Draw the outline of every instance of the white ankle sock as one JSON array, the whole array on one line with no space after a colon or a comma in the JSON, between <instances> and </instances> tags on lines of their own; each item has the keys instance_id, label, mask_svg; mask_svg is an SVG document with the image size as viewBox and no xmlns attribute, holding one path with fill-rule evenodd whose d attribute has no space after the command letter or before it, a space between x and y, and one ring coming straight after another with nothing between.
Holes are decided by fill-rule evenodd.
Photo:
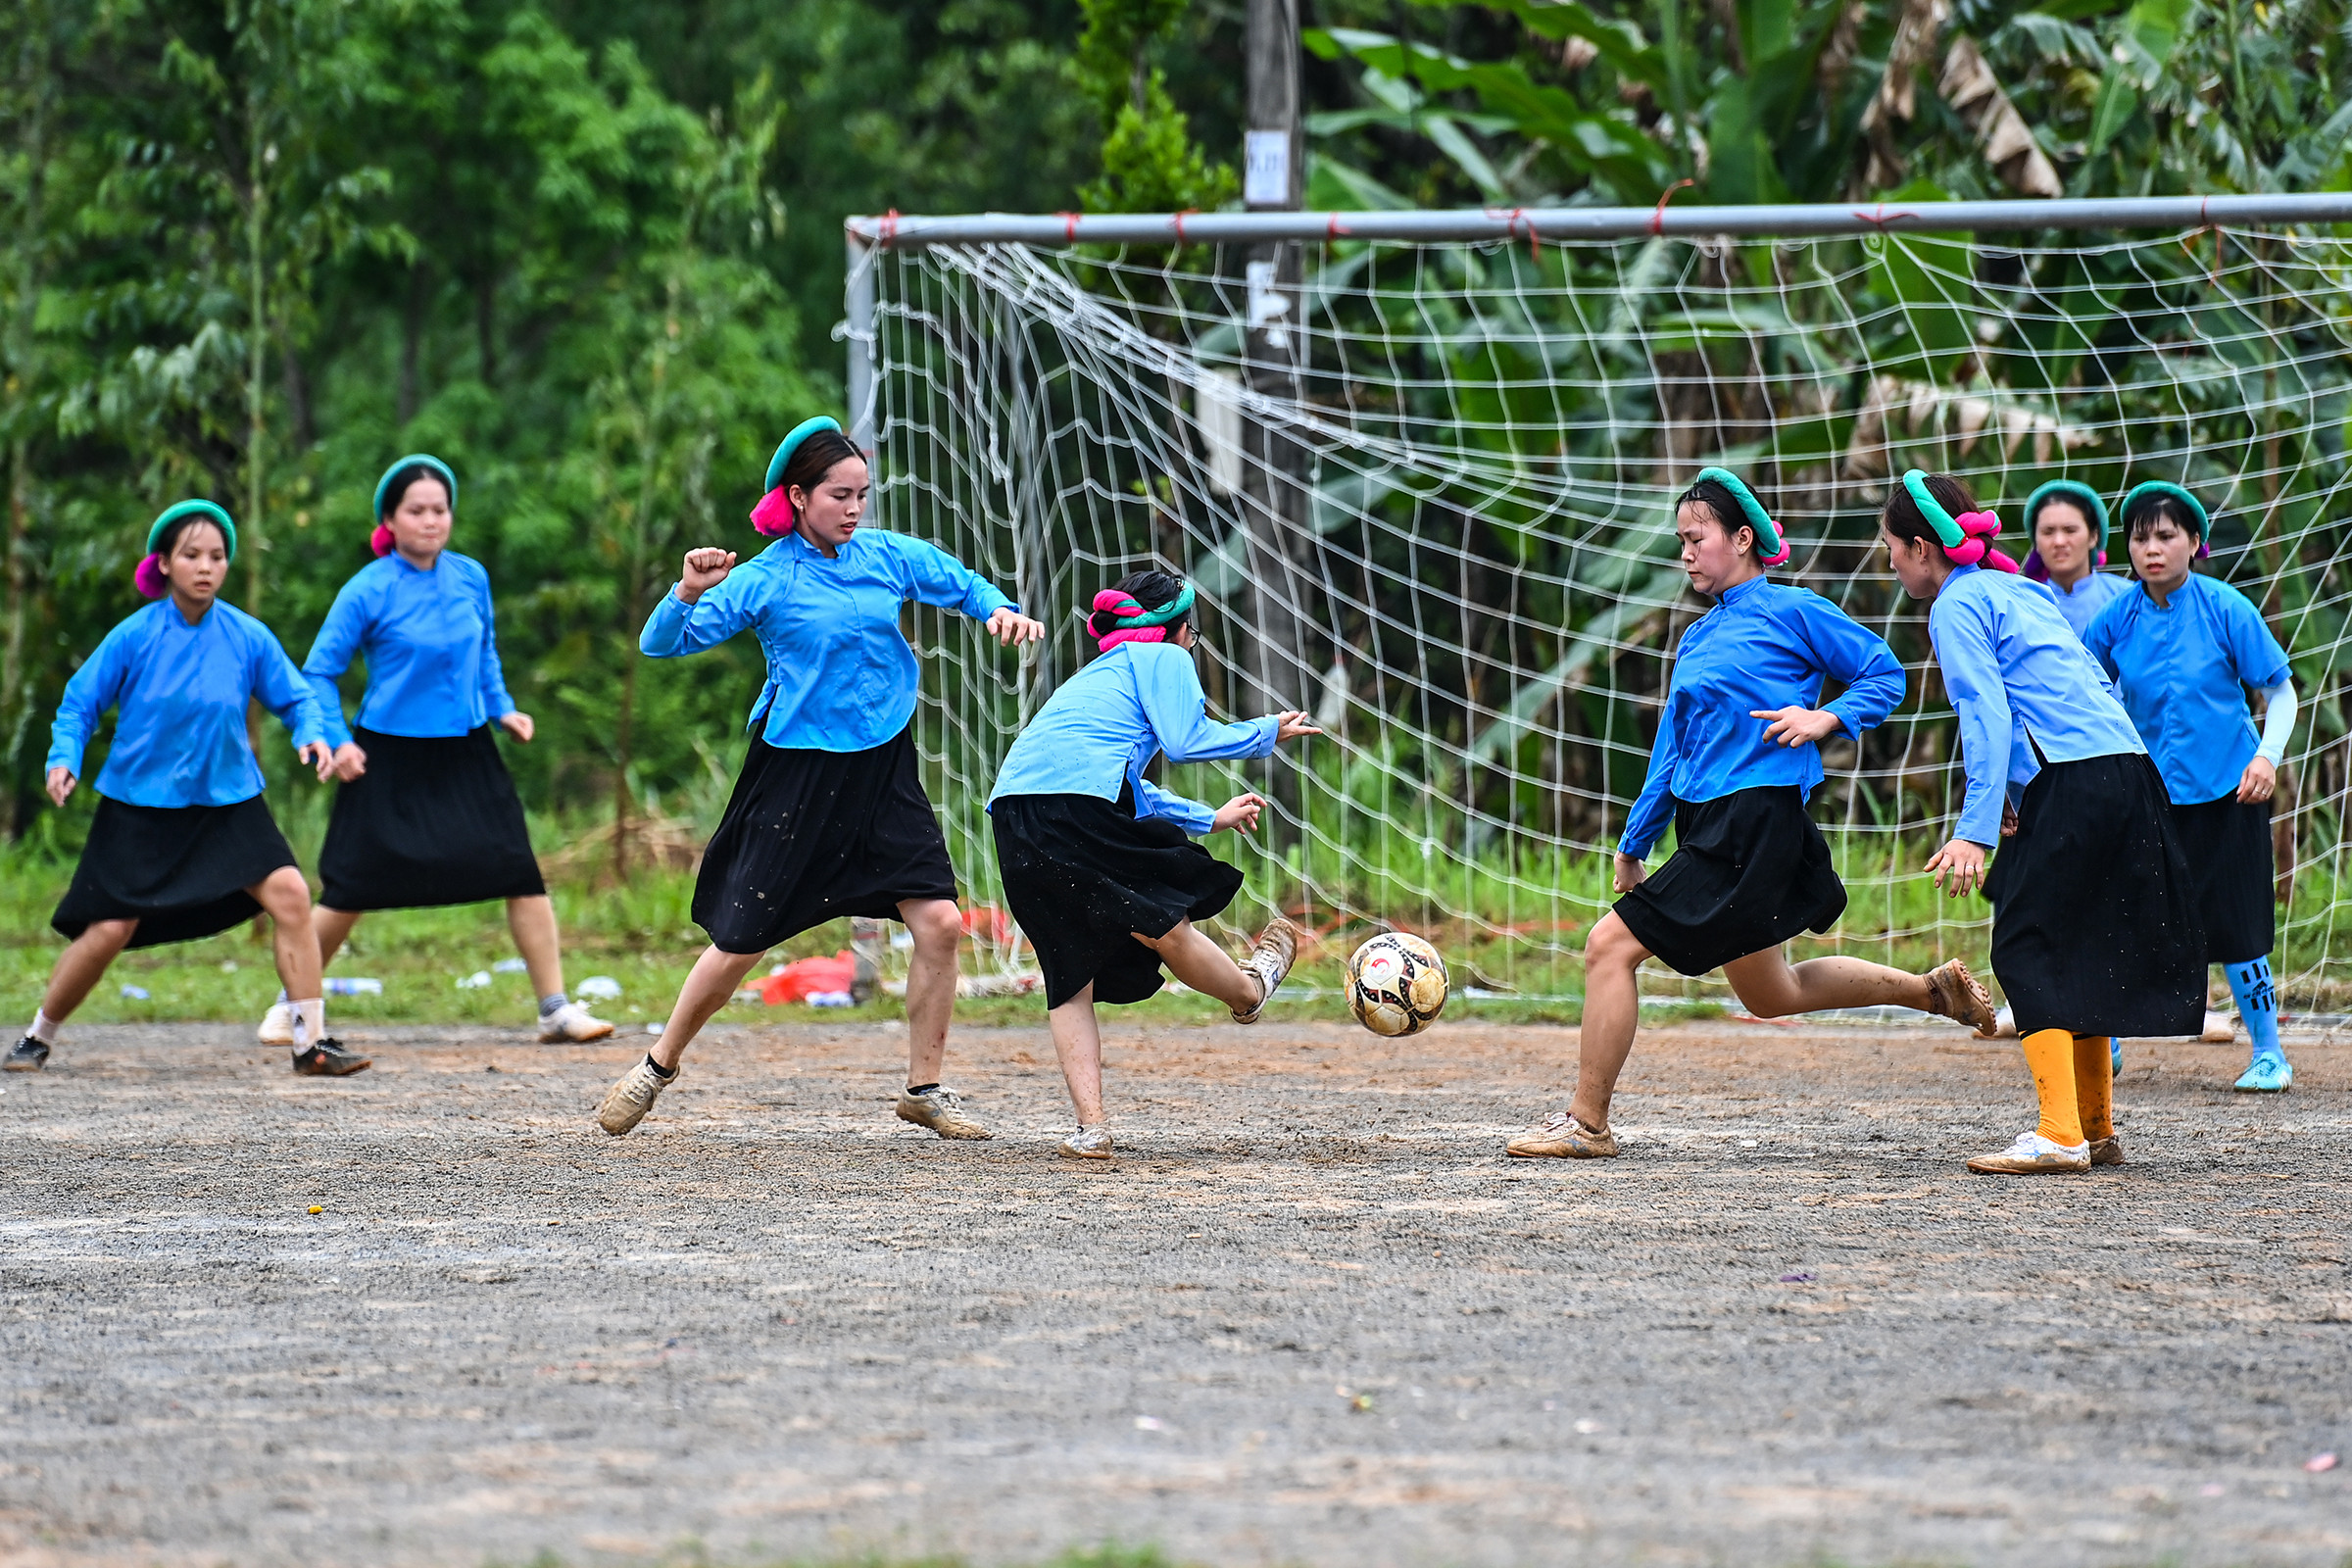
<instances>
[{"instance_id":1,"label":"white ankle sock","mask_svg":"<svg viewBox=\"0 0 2352 1568\"><path fill-rule=\"evenodd\" d=\"M27 1030L28 1037L46 1044L54 1045L60 1024L58 1020L52 1019L42 1010L37 1008L34 1018Z\"/></svg>"},{"instance_id":2,"label":"white ankle sock","mask_svg":"<svg viewBox=\"0 0 2352 1568\"><path fill-rule=\"evenodd\" d=\"M292 1002L296 1013L295 1044L298 1050L307 1049L325 1038L324 1005L322 998Z\"/></svg>"}]
</instances>

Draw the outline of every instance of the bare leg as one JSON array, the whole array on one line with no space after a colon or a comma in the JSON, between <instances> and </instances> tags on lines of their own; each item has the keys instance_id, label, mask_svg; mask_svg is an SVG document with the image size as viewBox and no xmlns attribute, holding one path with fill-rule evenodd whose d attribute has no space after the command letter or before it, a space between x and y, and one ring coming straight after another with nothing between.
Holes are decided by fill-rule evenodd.
<instances>
[{"instance_id":1,"label":"bare leg","mask_svg":"<svg viewBox=\"0 0 2352 1568\"><path fill-rule=\"evenodd\" d=\"M1778 947L1746 956L1723 966L1723 972L1743 1004L1756 1017L1773 1018L1832 1008L1895 1005L1930 1011L1931 996L1926 977L1852 957L1834 956L1811 959L1790 966Z\"/></svg>"},{"instance_id":2,"label":"bare leg","mask_svg":"<svg viewBox=\"0 0 2352 1568\"><path fill-rule=\"evenodd\" d=\"M946 1039L953 1012L957 973L957 952L962 936L961 915L953 900L905 900L898 907L914 940L906 992L908 1042L907 1087L940 1082L943 1067Z\"/></svg>"},{"instance_id":3,"label":"bare leg","mask_svg":"<svg viewBox=\"0 0 2352 1568\"><path fill-rule=\"evenodd\" d=\"M85 1001L111 963L131 941L139 922L134 919L93 921L59 956L39 1008L51 1019L62 1022Z\"/></svg>"},{"instance_id":4,"label":"bare leg","mask_svg":"<svg viewBox=\"0 0 2352 1568\"><path fill-rule=\"evenodd\" d=\"M1578 1083L1570 1106L1571 1114L1588 1129L1606 1131L1614 1087L1632 1049L1639 1021L1638 965L1651 956L1612 910L1594 926L1585 953L1585 996L1581 1028Z\"/></svg>"},{"instance_id":5,"label":"bare leg","mask_svg":"<svg viewBox=\"0 0 2352 1568\"><path fill-rule=\"evenodd\" d=\"M1135 939L1154 951L1179 982L1244 1012L1259 1003L1260 981L1240 968L1226 953L1187 919L1156 940L1134 932Z\"/></svg>"},{"instance_id":6,"label":"bare leg","mask_svg":"<svg viewBox=\"0 0 2352 1568\"><path fill-rule=\"evenodd\" d=\"M332 960L362 916L360 912L341 910L318 905L312 912L312 926L318 937L321 970Z\"/></svg>"},{"instance_id":7,"label":"bare leg","mask_svg":"<svg viewBox=\"0 0 2352 1568\"><path fill-rule=\"evenodd\" d=\"M716 1011L732 997L746 975L764 958L765 954L736 955L707 946L685 980L664 1030L649 1055L665 1070L675 1071L685 1050Z\"/></svg>"},{"instance_id":8,"label":"bare leg","mask_svg":"<svg viewBox=\"0 0 2352 1568\"><path fill-rule=\"evenodd\" d=\"M308 885L299 869L286 865L246 890L269 913L273 923L276 969L290 1001L299 1002L314 1001L321 996L322 954L314 923Z\"/></svg>"},{"instance_id":9,"label":"bare leg","mask_svg":"<svg viewBox=\"0 0 2352 1568\"><path fill-rule=\"evenodd\" d=\"M1080 1126L1091 1126L1104 1121L1102 1092L1102 1047L1094 1004L1094 988L1091 983L1078 996L1049 1011L1050 1031Z\"/></svg>"},{"instance_id":10,"label":"bare leg","mask_svg":"<svg viewBox=\"0 0 2352 1568\"><path fill-rule=\"evenodd\" d=\"M564 991L558 925L551 899L545 894L508 899L506 916L518 953L524 960L535 1000Z\"/></svg>"}]
</instances>

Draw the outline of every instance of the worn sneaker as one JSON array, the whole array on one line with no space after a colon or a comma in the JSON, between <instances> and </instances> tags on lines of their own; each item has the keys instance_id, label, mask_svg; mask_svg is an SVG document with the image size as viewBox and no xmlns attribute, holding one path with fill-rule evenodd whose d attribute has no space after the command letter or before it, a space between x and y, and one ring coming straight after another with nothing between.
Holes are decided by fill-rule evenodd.
<instances>
[{"instance_id":1,"label":"worn sneaker","mask_svg":"<svg viewBox=\"0 0 2352 1568\"><path fill-rule=\"evenodd\" d=\"M2061 1145L2034 1132L2019 1134L2012 1147L2001 1152L1973 1158L1967 1161L1969 1171L1984 1174L2085 1173L2091 1166L2090 1147L2087 1143L2071 1146Z\"/></svg>"},{"instance_id":2,"label":"worn sneaker","mask_svg":"<svg viewBox=\"0 0 2352 1568\"><path fill-rule=\"evenodd\" d=\"M2199 1038L2202 1043L2225 1044L2232 1043L2236 1037L2236 1022L2230 1015L2209 1010L2204 1014L2204 1023Z\"/></svg>"},{"instance_id":3,"label":"worn sneaker","mask_svg":"<svg viewBox=\"0 0 2352 1568\"><path fill-rule=\"evenodd\" d=\"M290 1048L296 1044L295 1026L297 1015L291 1004L281 1001L272 1004L267 1010L257 1030L257 1040L263 1045Z\"/></svg>"},{"instance_id":4,"label":"worn sneaker","mask_svg":"<svg viewBox=\"0 0 2352 1568\"><path fill-rule=\"evenodd\" d=\"M1256 1005L1247 1009L1233 1008L1230 1015L1239 1023L1255 1023L1296 961L1301 929L1288 918L1277 915L1260 933L1250 956L1241 966L1245 972L1256 977L1262 989Z\"/></svg>"},{"instance_id":5,"label":"worn sneaker","mask_svg":"<svg viewBox=\"0 0 2352 1568\"><path fill-rule=\"evenodd\" d=\"M1586 1127L1569 1112L1564 1110L1556 1113L1541 1125L1529 1128L1511 1138L1506 1145L1506 1153L1515 1157L1605 1158L1618 1156L1620 1147L1612 1132L1606 1129L1596 1130Z\"/></svg>"},{"instance_id":6,"label":"worn sneaker","mask_svg":"<svg viewBox=\"0 0 2352 1568\"><path fill-rule=\"evenodd\" d=\"M2293 1078L2291 1066L2282 1055L2261 1055L2255 1057L2245 1072L2232 1086L2237 1093L2276 1094L2290 1092Z\"/></svg>"},{"instance_id":7,"label":"worn sneaker","mask_svg":"<svg viewBox=\"0 0 2352 1568\"><path fill-rule=\"evenodd\" d=\"M2112 1135L2106 1138L2091 1140L2088 1144L2088 1163L2092 1166L2119 1166L2127 1163L2120 1135Z\"/></svg>"},{"instance_id":8,"label":"worn sneaker","mask_svg":"<svg viewBox=\"0 0 2352 1568\"><path fill-rule=\"evenodd\" d=\"M553 1011L542 1015L539 1020L539 1042L544 1043L581 1043L604 1039L613 1033L614 1024L594 1017L579 1004L567 1001Z\"/></svg>"},{"instance_id":9,"label":"worn sneaker","mask_svg":"<svg viewBox=\"0 0 2352 1568\"><path fill-rule=\"evenodd\" d=\"M641 1122L662 1091L676 1082L677 1073L664 1077L656 1070L648 1058L640 1057L607 1094L598 1114L598 1124L611 1136L624 1135Z\"/></svg>"},{"instance_id":10,"label":"worn sneaker","mask_svg":"<svg viewBox=\"0 0 2352 1568\"><path fill-rule=\"evenodd\" d=\"M918 1093L903 1088L897 1099L896 1113L900 1119L931 1130L944 1140L990 1140L994 1135L966 1110L962 1098L955 1091L942 1086L935 1086Z\"/></svg>"},{"instance_id":11,"label":"worn sneaker","mask_svg":"<svg viewBox=\"0 0 2352 1568\"><path fill-rule=\"evenodd\" d=\"M1931 1013L1955 1019L1969 1025L1980 1037L1992 1038L1998 1034L1999 1021L1988 993L1974 977L1963 960L1955 958L1934 968L1924 976L1929 992Z\"/></svg>"},{"instance_id":12,"label":"worn sneaker","mask_svg":"<svg viewBox=\"0 0 2352 1568\"><path fill-rule=\"evenodd\" d=\"M292 1070L299 1075L323 1076L345 1076L365 1070L371 1065L371 1059L346 1050L334 1039L328 1036L306 1050L294 1053L292 1056Z\"/></svg>"},{"instance_id":13,"label":"worn sneaker","mask_svg":"<svg viewBox=\"0 0 2352 1568\"><path fill-rule=\"evenodd\" d=\"M1075 1133L1060 1143L1057 1152L1065 1158L1106 1160L1113 1158L1114 1149L1112 1135L1106 1123L1085 1124Z\"/></svg>"},{"instance_id":14,"label":"worn sneaker","mask_svg":"<svg viewBox=\"0 0 2352 1568\"><path fill-rule=\"evenodd\" d=\"M46 1043L28 1036L20 1040L0 1063L0 1070L19 1073L36 1072L42 1070L50 1054L51 1047Z\"/></svg>"}]
</instances>

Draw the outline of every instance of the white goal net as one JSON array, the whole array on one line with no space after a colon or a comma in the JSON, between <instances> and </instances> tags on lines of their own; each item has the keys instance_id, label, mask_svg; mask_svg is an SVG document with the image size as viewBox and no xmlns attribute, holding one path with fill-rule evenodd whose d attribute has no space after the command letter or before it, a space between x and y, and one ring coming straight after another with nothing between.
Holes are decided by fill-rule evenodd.
<instances>
[{"instance_id":1,"label":"white goal net","mask_svg":"<svg viewBox=\"0 0 2352 1568\"><path fill-rule=\"evenodd\" d=\"M1165 768L1164 785L1212 802L1253 787L1277 803L1274 826L1252 842L1209 841L1250 875L1242 926L1277 906L1331 933L1384 921L1434 936L1475 985L1572 995L1583 935L1608 903L1608 854L1642 778L1672 649L1702 608L1676 565L1669 502L1709 463L1746 474L1795 545L1783 577L1820 591L1887 638L1912 671L1906 704L1859 745L1832 743L1812 810L1835 846L1852 900L1838 929L1798 952L1848 951L1913 965L1945 953L1982 957L1985 906L1936 899L1916 868L1947 831L1961 792L1953 720L1928 660L1924 613L1901 597L1870 544L1889 474L1913 466L1961 473L2002 516L2010 553L2025 555L2017 506L2043 479L2071 476L2111 497L2145 477L2191 485L2215 513L2211 569L2250 594L2292 656L2304 702L2277 813L2283 980L2295 1004L2334 1006L2348 956L2334 947L2343 903L2345 435L2352 382L2352 245L2287 225L2011 235L1877 231L1797 238L1648 234L1617 239L1408 242L1355 238L1336 223L1282 270L1250 245L882 244L857 263L871 310L852 329L870 365L878 523L935 540L1009 589L1051 628L1043 654L1019 662L928 611L911 623L927 671L917 733L958 867L976 903L997 897L983 801L1011 735L1093 649L1078 620L1095 590L1147 564L1188 575L1207 601L1203 680L1225 716L1307 707L1332 734L1271 763ZM2120 533L2107 569L2129 570Z\"/></svg>"}]
</instances>

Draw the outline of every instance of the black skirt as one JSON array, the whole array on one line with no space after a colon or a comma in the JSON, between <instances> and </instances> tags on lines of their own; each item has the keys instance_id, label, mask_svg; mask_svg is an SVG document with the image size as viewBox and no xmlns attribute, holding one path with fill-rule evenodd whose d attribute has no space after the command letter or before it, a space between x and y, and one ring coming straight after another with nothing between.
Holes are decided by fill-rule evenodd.
<instances>
[{"instance_id":1,"label":"black skirt","mask_svg":"<svg viewBox=\"0 0 2352 1568\"><path fill-rule=\"evenodd\" d=\"M2193 883L2160 776L2150 759L2134 753L2044 765L2024 792L2017 832L1998 847L1984 890L1994 908L1990 960L2021 1034L2055 1028L2090 1035L2176 1036L2196 1034L2202 1026L2205 1001L2205 935L2193 895Z\"/></svg>"},{"instance_id":2,"label":"black skirt","mask_svg":"<svg viewBox=\"0 0 2352 1568\"><path fill-rule=\"evenodd\" d=\"M72 941L94 921L134 918L140 922L128 946L135 949L199 939L225 931L262 913L260 905L245 890L297 861L260 795L226 807L145 808L101 797L74 875L51 921L55 931Z\"/></svg>"},{"instance_id":3,"label":"black skirt","mask_svg":"<svg viewBox=\"0 0 2352 1568\"><path fill-rule=\"evenodd\" d=\"M2207 803L2170 806L2171 819L2187 860L2195 907L2205 927L2205 958L2212 963L2242 963L2269 955L2276 937L2274 890L2275 853L2271 832L2272 803L2239 803L2231 795Z\"/></svg>"},{"instance_id":4,"label":"black skirt","mask_svg":"<svg viewBox=\"0 0 2352 1568\"><path fill-rule=\"evenodd\" d=\"M692 907L692 916L722 952L753 955L831 919L847 916L898 918L901 901L956 898L955 877L942 831L921 784L910 729L879 747L853 753L772 748L756 735L722 818L705 853Z\"/></svg>"},{"instance_id":5,"label":"black skirt","mask_svg":"<svg viewBox=\"0 0 2352 1568\"><path fill-rule=\"evenodd\" d=\"M319 858L320 906L346 911L436 906L542 895L547 891L530 842L523 809L488 724L461 736L417 738L355 729L354 739L367 755L367 772L338 790Z\"/></svg>"},{"instance_id":6,"label":"black skirt","mask_svg":"<svg viewBox=\"0 0 2352 1568\"><path fill-rule=\"evenodd\" d=\"M1210 855L1172 821L1135 817L1132 789L1125 787L1116 803L1078 793L999 798L989 809L1008 911L1037 953L1050 1007L1061 1005L1094 985L1098 1003L1130 1004L1148 999L1162 987L1159 955L1134 939L1137 932L1157 939L1186 919L1202 920L1225 910L1244 883L1242 871Z\"/></svg>"},{"instance_id":7,"label":"black skirt","mask_svg":"<svg viewBox=\"0 0 2352 1568\"><path fill-rule=\"evenodd\" d=\"M1642 946L1683 975L1700 975L1745 956L1777 947L1803 931L1826 932L1843 912L1848 897L1836 871L1828 845L1805 811L1801 792L1791 785L1748 788L1703 803L1676 803L1677 848L1662 868L1617 902L1614 911Z\"/></svg>"}]
</instances>

